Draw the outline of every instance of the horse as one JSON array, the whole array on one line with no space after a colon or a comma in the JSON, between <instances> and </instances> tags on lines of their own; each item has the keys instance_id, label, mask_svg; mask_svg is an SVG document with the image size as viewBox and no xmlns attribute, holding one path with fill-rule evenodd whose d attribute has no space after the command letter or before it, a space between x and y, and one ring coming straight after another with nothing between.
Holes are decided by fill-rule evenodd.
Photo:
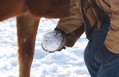
<instances>
[{"instance_id":1,"label":"horse","mask_svg":"<svg viewBox=\"0 0 119 77\"><path fill-rule=\"evenodd\" d=\"M33 59L34 53L35 43L37 32L38 26L42 17L49 18L60 18L58 19L65 17L69 14L70 0L0 0L0 22L2 22L2 21L15 16L16 18L17 33L18 43L18 55L19 71L19 77L30 77L30 72Z\"/></svg>"}]
</instances>

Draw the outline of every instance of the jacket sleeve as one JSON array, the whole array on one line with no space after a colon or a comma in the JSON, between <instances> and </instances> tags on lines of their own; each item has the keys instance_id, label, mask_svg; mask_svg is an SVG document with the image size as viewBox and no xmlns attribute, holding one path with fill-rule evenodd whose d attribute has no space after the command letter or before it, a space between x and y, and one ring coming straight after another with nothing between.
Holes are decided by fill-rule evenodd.
<instances>
[{"instance_id":1,"label":"jacket sleeve","mask_svg":"<svg viewBox=\"0 0 119 77\"><path fill-rule=\"evenodd\" d=\"M70 6L69 13L70 14L66 17L60 19L56 28L58 28L62 30L67 34L71 33L80 27L81 27L81 26L83 23L81 13L79 9L80 7L77 5L76 0L71 0L70 4L71 2Z\"/></svg>"},{"instance_id":2,"label":"jacket sleeve","mask_svg":"<svg viewBox=\"0 0 119 77\"><path fill-rule=\"evenodd\" d=\"M119 0L109 0L109 2L111 9L112 12L110 13L112 13L110 17L111 19L110 24L110 28L106 37L105 44L108 49L109 50L114 53L118 53L119 55Z\"/></svg>"}]
</instances>

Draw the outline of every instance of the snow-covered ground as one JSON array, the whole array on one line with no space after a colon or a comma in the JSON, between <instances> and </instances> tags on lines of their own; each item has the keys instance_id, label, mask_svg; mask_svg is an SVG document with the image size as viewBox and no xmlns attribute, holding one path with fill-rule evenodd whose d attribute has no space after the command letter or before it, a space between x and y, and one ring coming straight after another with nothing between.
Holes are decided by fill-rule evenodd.
<instances>
[{"instance_id":1,"label":"snow-covered ground","mask_svg":"<svg viewBox=\"0 0 119 77\"><path fill-rule=\"evenodd\" d=\"M90 76L85 65L83 58L83 52L85 47L87 43L87 39L86 38L84 33L81 38L78 41L73 48L68 48L60 52L50 53L44 51L41 47L41 41L46 32L52 31L55 27L58 21L58 19L56 20L46 19L42 18L42 19L39 25L40 25L37 36L36 43L34 59L32 64L31 73L31 77L90 77ZM17 48L18 50L17 43L16 29L15 22L16 24L15 18L11 18L11 19L6 20L2 22L0 22L0 77L18 77L18 70L17 53Z\"/></svg>"}]
</instances>

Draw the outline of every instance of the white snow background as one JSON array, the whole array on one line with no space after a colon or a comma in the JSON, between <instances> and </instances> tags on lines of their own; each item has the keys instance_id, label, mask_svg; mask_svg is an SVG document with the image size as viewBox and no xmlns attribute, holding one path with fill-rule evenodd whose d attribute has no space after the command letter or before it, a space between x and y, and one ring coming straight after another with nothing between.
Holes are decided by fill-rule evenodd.
<instances>
[{"instance_id":1,"label":"white snow background","mask_svg":"<svg viewBox=\"0 0 119 77\"><path fill-rule=\"evenodd\" d=\"M52 20L54 19L48 19L42 18L39 25L40 25L38 30L36 42L35 51L34 59L32 64L31 71L31 77L90 77L90 76L85 65L83 57L85 47L88 41L85 36L85 34L82 35L82 36L72 48L65 48L67 49L60 51L62 52L49 53L45 51L41 48L41 41L43 37L45 34L46 33L53 30L56 26L58 21L58 19ZM18 71L17 50L18 49L17 44L16 24L16 19L14 18L10 18L10 19L0 22L0 77L18 77Z\"/></svg>"}]
</instances>

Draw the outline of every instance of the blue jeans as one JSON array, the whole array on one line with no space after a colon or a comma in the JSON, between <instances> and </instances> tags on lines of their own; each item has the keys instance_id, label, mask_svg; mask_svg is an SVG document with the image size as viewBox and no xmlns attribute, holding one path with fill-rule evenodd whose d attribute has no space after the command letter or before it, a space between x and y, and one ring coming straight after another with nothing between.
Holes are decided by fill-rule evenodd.
<instances>
[{"instance_id":1,"label":"blue jeans","mask_svg":"<svg viewBox=\"0 0 119 77\"><path fill-rule=\"evenodd\" d=\"M96 24L93 31L91 35L91 41L90 39L85 49L84 53L84 57L85 63L91 76L92 77L119 77L119 57L116 58L112 61L106 64L103 64L103 65L96 61L95 56L96 53L101 46L102 45L104 44L105 38L109 29L110 21L108 16L106 16L104 20L100 29L101 30L98 30Z\"/></svg>"}]
</instances>

